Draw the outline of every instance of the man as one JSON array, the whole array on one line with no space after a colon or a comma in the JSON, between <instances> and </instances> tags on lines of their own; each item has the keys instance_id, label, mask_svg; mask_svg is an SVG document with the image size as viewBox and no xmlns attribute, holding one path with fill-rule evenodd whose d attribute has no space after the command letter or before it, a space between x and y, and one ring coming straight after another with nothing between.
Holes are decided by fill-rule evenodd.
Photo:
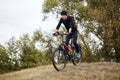
<instances>
[{"instance_id":1,"label":"man","mask_svg":"<svg viewBox=\"0 0 120 80\"><path fill-rule=\"evenodd\" d=\"M66 46L68 46L69 41L71 37L72 35L73 37L73 43L75 46L77 53L77 55L75 56L80 57L80 51L77 43L78 33L77 29L75 25L74 18L71 16L67 15L67 12L66 11L62 11L61 14L61 18L56 28L56 31L57 33L62 23L64 24L67 31L66 35L67 33L66 40Z\"/></svg>"}]
</instances>

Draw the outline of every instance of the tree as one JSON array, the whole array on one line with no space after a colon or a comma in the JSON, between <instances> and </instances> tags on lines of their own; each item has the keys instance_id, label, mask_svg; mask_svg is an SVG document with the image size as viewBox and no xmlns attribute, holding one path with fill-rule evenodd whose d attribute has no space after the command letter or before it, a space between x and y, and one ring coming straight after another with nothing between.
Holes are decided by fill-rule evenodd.
<instances>
[{"instance_id":1,"label":"tree","mask_svg":"<svg viewBox=\"0 0 120 80\"><path fill-rule=\"evenodd\" d=\"M10 65L9 71L13 71L21 69L20 68L20 60L19 62L20 56L19 57L20 52L19 50L20 50L16 42L18 41L14 38L16 37L13 37L7 42L6 47L6 51L9 57L9 61Z\"/></svg>"},{"instance_id":2,"label":"tree","mask_svg":"<svg viewBox=\"0 0 120 80\"><path fill-rule=\"evenodd\" d=\"M40 56L40 51L38 51L35 47L34 43L31 38L30 38L28 34L25 34L21 37L20 38L17 42L18 45L20 50L20 64L21 68L29 68L38 66L40 62L40 60L41 54Z\"/></svg>"},{"instance_id":3,"label":"tree","mask_svg":"<svg viewBox=\"0 0 120 80\"><path fill-rule=\"evenodd\" d=\"M11 67L12 68L8 68L12 71L18 70L20 69L34 67L42 64L42 57L41 53L43 53L35 47L35 44L32 38L30 38L28 34L24 34L20 37L19 38L17 41L13 36L7 43L7 47L6 48L7 53L9 56L9 60Z\"/></svg>"},{"instance_id":4,"label":"tree","mask_svg":"<svg viewBox=\"0 0 120 80\"><path fill-rule=\"evenodd\" d=\"M44 13L48 13L52 11L53 12L60 13L61 10L67 10L69 14L72 14L75 18L76 16L76 21L78 25L79 30L82 29L83 33L80 32L80 37L83 44L84 49L83 49L85 54L87 57L87 61L92 61L93 58L91 57L94 55L98 56L100 58L102 57L103 59L104 57L105 61L109 61L113 58L111 57L114 55L109 52L114 48L115 52L115 56L116 62L120 62L120 51L119 53L120 47L120 43L119 45L120 37L120 30L119 25L120 27L120 20L119 22L120 17L120 13L119 15L120 9L120 1L118 0L84 0L74 0L70 1L66 0L53 0L54 2L49 1L51 0L45 0L44 2L43 11ZM92 37L93 35L99 40L96 41ZM99 45L97 46L93 46L97 44L98 41L100 43L98 43ZM84 6L84 3L87 3L87 6ZM95 48L93 50L93 47L97 47ZM98 49L97 51L96 53L96 49ZM99 56L100 53L101 57Z\"/></svg>"},{"instance_id":5,"label":"tree","mask_svg":"<svg viewBox=\"0 0 120 80\"><path fill-rule=\"evenodd\" d=\"M0 45L0 73L4 73L9 71L8 66L9 68L9 57L7 53L6 54L6 50L4 46Z\"/></svg>"},{"instance_id":6,"label":"tree","mask_svg":"<svg viewBox=\"0 0 120 80\"><path fill-rule=\"evenodd\" d=\"M95 20L96 20L98 24L97 31L92 32L98 37L99 37L103 44L101 50L103 54L102 54L106 61L110 61L113 55L112 53L111 55L111 51L114 47L115 52L115 56L116 62L120 62L120 52L117 50L120 50L120 43L119 45L120 37L119 33L120 31L120 27L119 29L120 24L119 20L120 16L119 11L120 7L120 3L119 0L103 0L105 1L99 0L88 0L88 3L90 7L91 13L90 12L89 10L90 15L89 13L89 16L92 21ZM93 25L95 24L93 23L92 23Z\"/></svg>"},{"instance_id":7,"label":"tree","mask_svg":"<svg viewBox=\"0 0 120 80\"><path fill-rule=\"evenodd\" d=\"M53 43L54 43L50 35L48 34L44 35L40 33L42 33L41 30L36 30L34 33L33 37L32 37L35 44L37 44L35 43L39 44L39 48L43 51L43 54L41 55L43 55L41 59L42 59L41 62L42 60L42 64L50 64L51 62L51 56L53 47Z\"/></svg>"}]
</instances>

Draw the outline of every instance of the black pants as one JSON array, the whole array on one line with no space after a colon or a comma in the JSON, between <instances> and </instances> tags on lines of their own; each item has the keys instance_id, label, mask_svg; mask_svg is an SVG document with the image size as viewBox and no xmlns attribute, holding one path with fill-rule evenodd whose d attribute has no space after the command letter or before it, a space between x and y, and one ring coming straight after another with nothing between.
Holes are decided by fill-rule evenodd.
<instances>
[{"instance_id":1,"label":"black pants","mask_svg":"<svg viewBox=\"0 0 120 80\"><path fill-rule=\"evenodd\" d=\"M71 38L73 38L73 41L72 39L74 46L75 44L75 47L78 54L79 52L79 47L77 43L78 34L77 30L76 32L73 33L75 34L67 35L66 38L66 45L68 45Z\"/></svg>"}]
</instances>

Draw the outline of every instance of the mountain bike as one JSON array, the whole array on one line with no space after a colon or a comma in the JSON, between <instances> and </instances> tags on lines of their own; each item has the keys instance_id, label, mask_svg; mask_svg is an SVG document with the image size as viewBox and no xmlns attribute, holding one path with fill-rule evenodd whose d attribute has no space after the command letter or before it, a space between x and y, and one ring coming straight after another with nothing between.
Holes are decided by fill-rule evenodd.
<instances>
[{"instance_id":1,"label":"mountain bike","mask_svg":"<svg viewBox=\"0 0 120 80\"><path fill-rule=\"evenodd\" d=\"M63 70L66 66L68 60L71 60L74 65L77 66L81 64L82 60L82 55L83 54L79 54L81 55L78 59L78 57L76 57L77 52L76 54L76 50L74 44L72 43L73 37L71 37L69 45L70 50L68 52L68 49L66 49L66 45L64 40L64 36L68 35L66 34L54 33L54 36L60 36L61 38L60 37L61 41L61 42L58 46L54 51L52 54L52 61L54 68L58 71L59 71ZM80 53L82 53L81 50L80 43L79 46Z\"/></svg>"}]
</instances>

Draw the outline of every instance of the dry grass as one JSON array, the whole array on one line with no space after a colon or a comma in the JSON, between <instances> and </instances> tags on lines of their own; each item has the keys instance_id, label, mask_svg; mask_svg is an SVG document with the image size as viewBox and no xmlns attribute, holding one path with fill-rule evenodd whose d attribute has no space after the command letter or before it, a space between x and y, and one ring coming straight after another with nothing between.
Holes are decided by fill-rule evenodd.
<instances>
[{"instance_id":1,"label":"dry grass","mask_svg":"<svg viewBox=\"0 0 120 80\"><path fill-rule=\"evenodd\" d=\"M98 62L100 63L83 63L79 66L73 66L72 64L68 64L66 68L62 71L58 72L54 69L52 65L37 67L38 68L27 69L15 72L5 74L1 75L0 76L0 80L120 80L120 63L112 63L108 62L110 63L104 62L105 63Z\"/></svg>"}]
</instances>

